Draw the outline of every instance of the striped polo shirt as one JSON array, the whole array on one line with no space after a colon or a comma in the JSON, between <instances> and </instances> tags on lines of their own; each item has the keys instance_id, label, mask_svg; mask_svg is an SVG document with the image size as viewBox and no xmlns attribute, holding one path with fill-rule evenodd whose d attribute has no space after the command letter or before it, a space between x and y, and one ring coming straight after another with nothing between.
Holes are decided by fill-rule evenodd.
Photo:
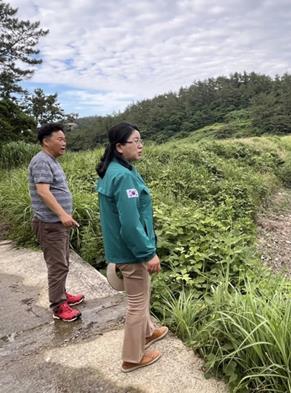
<instances>
[{"instance_id":1,"label":"striped polo shirt","mask_svg":"<svg viewBox=\"0 0 291 393\"><path fill-rule=\"evenodd\" d=\"M42 150L33 157L29 165L29 186L33 212L35 217L44 222L59 222L60 220L58 216L46 205L36 191L36 184L42 183L50 185L50 190L56 199L57 201L68 214L72 214L72 196L69 190L66 177L60 164L56 159Z\"/></svg>"}]
</instances>

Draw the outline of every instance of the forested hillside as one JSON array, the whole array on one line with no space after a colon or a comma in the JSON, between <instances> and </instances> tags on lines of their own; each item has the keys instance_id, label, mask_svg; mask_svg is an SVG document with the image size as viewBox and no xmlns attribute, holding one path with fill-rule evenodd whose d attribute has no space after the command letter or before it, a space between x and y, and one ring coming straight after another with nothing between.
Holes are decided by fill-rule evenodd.
<instances>
[{"instance_id":1,"label":"forested hillside","mask_svg":"<svg viewBox=\"0 0 291 393\"><path fill-rule=\"evenodd\" d=\"M72 150L92 149L106 140L106 131L114 124L120 121L128 121L140 126L144 138L159 142L163 142L171 138L184 137L191 133L195 135L197 140L205 138L217 138L238 137L267 134L287 134L291 132L291 75L287 74L273 78L269 76L252 73L236 73L227 77L223 76L195 82L189 88L181 88L178 93L171 92L130 105L124 112L103 117L99 116L79 119L78 125L69 135L70 146Z\"/></svg>"}]
</instances>

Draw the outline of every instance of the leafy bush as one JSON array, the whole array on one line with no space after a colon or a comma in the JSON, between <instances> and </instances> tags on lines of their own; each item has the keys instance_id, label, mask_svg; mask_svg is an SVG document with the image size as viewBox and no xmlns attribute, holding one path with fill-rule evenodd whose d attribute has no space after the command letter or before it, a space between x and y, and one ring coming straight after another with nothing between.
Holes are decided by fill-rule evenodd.
<instances>
[{"instance_id":1,"label":"leafy bush","mask_svg":"<svg viewBox=\"0 0 291 393\"><path fill-rule=\"evenodd\" d=\"M281 166L279 172L278 170L278 175L282 182L285 186L290 188L291 186L291 156L290 154L290 158Z\"/></svg>"},{"instance_id":2,"label":"leafy bush","mask_svg":"<svg viewBox=\"0 0 291 393\"><path fill-rule=\"evenodd\" d=\"M159 305L161 288L170 287L173 294L179 293L182 288L194 289L196 298L226 278L233 285L239 285L240 280L245 276L245 272L253 266L254 259L250 254L250 246L254 243L255 228L251 220L247 217L234 221L233 216L233 210L231 206L222 205L217 208L204 209L193 206L180 206L173 210L161 202L155 210L156 231L159 241L159 255L163 262L163 267L166 271L158 275L154 281L154 288L160 288L154 292L154 306Z\"/></svg>"},{"instance_id":3,"label":"leafy bush","mask_svg":"<svg viewBox=\"0 0 291 393\"><path fill-rule=\"evenodd\" d=\"M166 258L174 253L170 244L174 243L188 250L195 244L199 249L208 247L216 239L216 244L223 244L222 237L227 235L230 227L237 237L237 231L244 231L246 238L254 237L254 229L251 224L258 204L272 193L279 183L275 173L276 163L279 159L275 152L270 155L268 151L240 143L223 144L218 142L196 145L189 145L182 141L179 143L148 147L145 157L138 165L139 169L153 192L157 229L160 239L160 254ZM95 168L101 154L101 149L93 152L75 153L68 153L61 159L74 199L74 214L81 224L80 228L72 233L72 245L93 264L101 260L103 251L99 225L97 196L95 192L96 173ZM31 211L28 191L26 170L21 170L11 171L10 175L0 183L1 190L0 205L5 220L12 224L10 234L24 245L32 232L27 231L21 235L23 222L22 212L28 212L26 216L28 229ZM268 165L255 162L250 173L250 159L254 156L268 156ZM219 249L213 252L220 261L224 258L224 251ZM34 149L28 149L22 161L27 161ZM183 253L175 250L176 259L182 258ZM25 146L21 143L20 148L14 147L13 152L21 151ZM190 251L191 258L195 259L199 256ZM168 252L164 252L165 241L169 246ZM169 230L173 230L173 236L169 237ZM184 233L179 239L179 230ZM23 203L18 203L20 197ZM21 214L18 216L18 206ZM189 244L188 238L192 239Z\"/></svg>"}]
</instances>

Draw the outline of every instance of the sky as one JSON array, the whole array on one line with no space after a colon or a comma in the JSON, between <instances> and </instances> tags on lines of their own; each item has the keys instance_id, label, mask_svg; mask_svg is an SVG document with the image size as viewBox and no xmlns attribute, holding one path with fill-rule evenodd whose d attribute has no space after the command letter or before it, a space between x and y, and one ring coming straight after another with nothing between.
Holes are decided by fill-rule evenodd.
<instances>
[{"instance_id":1,"label":"sky","mask_svg":"<svg viewBox=\"0 0 291 393\"><path fill-rule=\"evenodd\" d=\"M111 114L123 110L129 105L160 94L179 91L180 87L188 87L195 81L223 75L227 76L235 72L255 72L272 76L291 72L291 4L289 0L111 0L7 0L11 6L18 8L18 18L40 21L41 27L50 30L48 35L40 39L38 46L43 63L37 67L32 78L23 85L31 91L40 87L48 94L57 93L59 102L66 113L78 113L79 117Z\"/></svg>"}]
</instances>

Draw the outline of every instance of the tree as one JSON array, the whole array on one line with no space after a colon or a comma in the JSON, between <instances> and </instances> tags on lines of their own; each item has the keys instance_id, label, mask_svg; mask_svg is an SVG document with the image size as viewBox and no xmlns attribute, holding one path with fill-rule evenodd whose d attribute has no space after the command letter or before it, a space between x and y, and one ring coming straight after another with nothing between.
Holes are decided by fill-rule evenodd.
<instances>
[{"instance_id":1,"label":"tree","mask_svg":"<svg viewBox=\"0 0 291 393\"><path fill-rule=\"evenodd\" d=\"M30 142L34 142L36 139L35 128L36 130L36 124L33 118L29 116L22 111L17 104L8 99L2 99L0 102L0 144L5 143L11 141L24 140Z\"/></svg>"},{"instance_id":2,"label":"tree","mask_svg":"<svg viewBox=\"0 0 291 393\"><path fill-rule=\"evenodd\" d=\"M77 113L68 113L70 114L66 114L65 117L64 124L67 132L69 132L71 131L78 126L77 122L79 114Z\"/></svg>"},{"instance_id":3,"label":"tree","mask_svg":"<svg viewBox=\"0 0 291 393\"><path fill-rule=\"evenodd\" d=\"M26 95L26 101L24 105L26 113L34 117L38 125L50 122L63 121L65 116L63 110L60 105L57 101L57 93L50 95L46 96L43 90L39 88L34 90L34 94L32 96Z\"/></svg>"},{"instance_id":4,"label":"tree","mask_svg":"<svg viewBox=\"0 0 291 393\"><path fill-rule=\"evenodd\" d=\"M258 94L252 101L251 114L252 123L256 130L257 134L269 133L280 134L291 133L291 115L290 111L291 105L291 76L285 73L281 78L277 76L273 83L273 88L271 92Z\"/></svg>"},{"instance_id":5,"label":"tree","mask_svg":"<svg viewBox=\"0 0 291 393\"><path fill-rule=\"evenodd\" d=\"M21 80L31 77L34 71L32 67L43 62L38 56L39 51L35 48L40 38L48 34L48 30L39 29L40 22L31 22L27 20L19 20L16 16L18 9L14 8L0 0L0 96L4 98L10 98L13 93L22 91L18 84Z\"/></svg>"},{"instance_id":6,"label":"tree","mask_svg":"<svg viewBox=\"0 0 291 393\"><path fill-rule=\"evenodd\" d=\"M107 140L106 132L110 126L122 121L127 121L138 126L141 130L144 138L156 141L160 143L176 136L184 136L208 125L215 123L221 123L218 127L209 128L199 135L208 133L211 138L224 138L232 136L260 135L266 132L280 134L291 133L291 75L287 74L273 79L269 76L252 73L235 73L229 77L223 76L195 82L187 88L181 88L178 93L167 93L129 105L124 112L105 117L99 116L78 119L78 126L70 132L70 147L76 150L93 148L97 145Z\"/></svg>"}]
</instances>

